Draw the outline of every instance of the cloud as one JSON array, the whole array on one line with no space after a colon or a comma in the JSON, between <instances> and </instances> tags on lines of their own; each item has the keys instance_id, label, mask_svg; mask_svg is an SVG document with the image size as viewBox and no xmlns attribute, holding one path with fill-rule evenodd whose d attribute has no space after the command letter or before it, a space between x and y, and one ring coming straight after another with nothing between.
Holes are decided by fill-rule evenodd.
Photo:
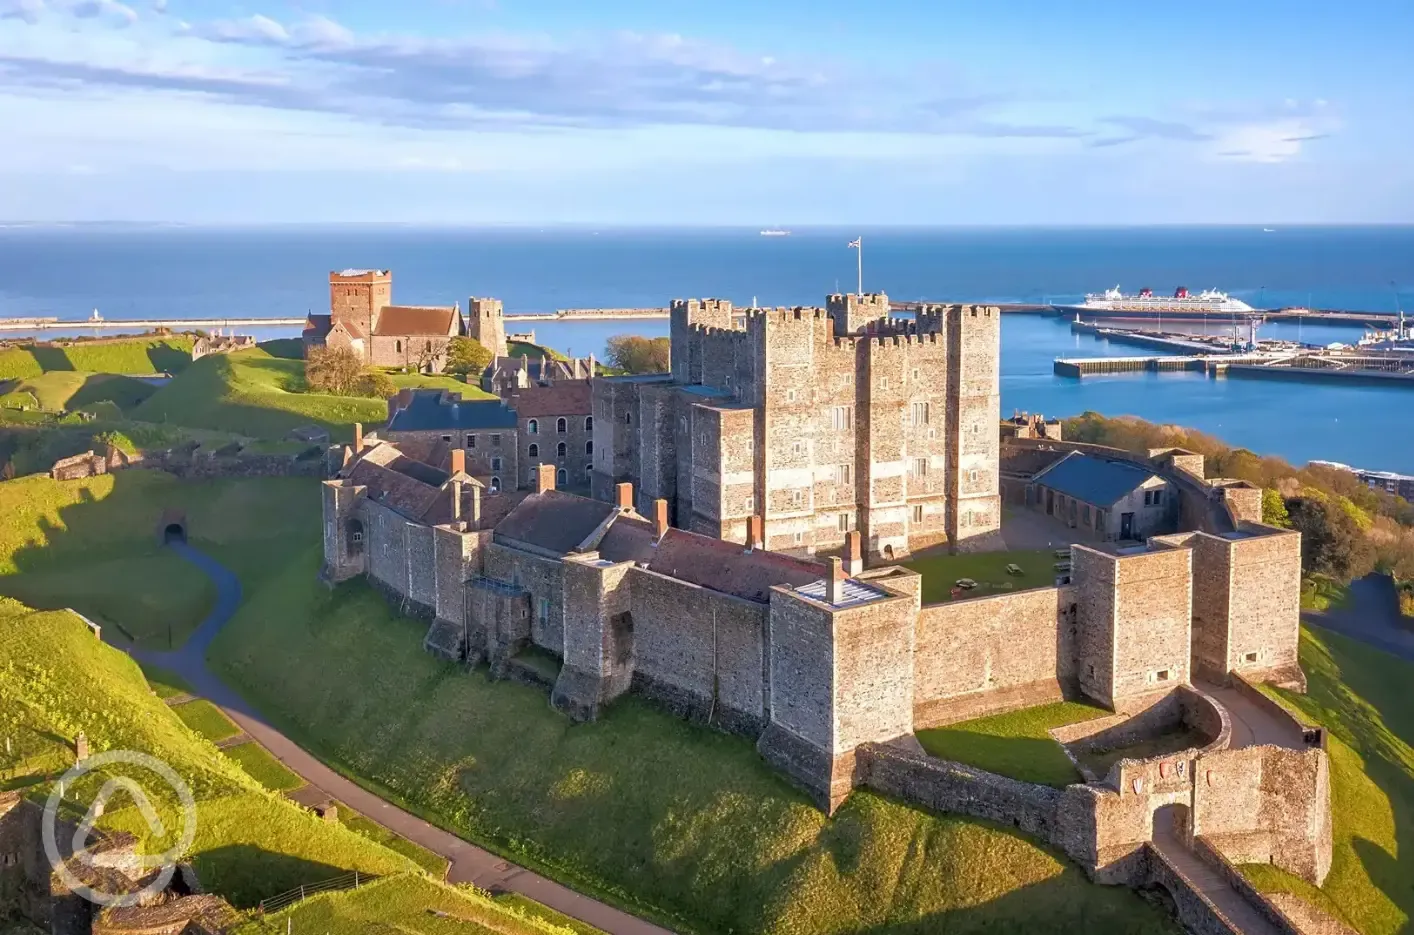
<instances>
[{"instance_id":1,"label":"cloud","mask_svg":"<svg viewBox=\"0 0 1414 935\"><path fill-rule=\"evenodd\" d=\"M47 9L43 0L0 0L0 20L13 19L32 25L38 24L41 15Z\"/></svg>"},{"instance_id":2,"label":"cloud","mask_svg":"<svg viewBox=\"0 0 1414 935\"><path fill-rule=\"evenodd\" d=\"M290 34L281 23L263 15L257 14L246 18L237 20L217 20L189 28L189 32L196 37L219 43L250 44L282 44L290 40Z\"/></svg>"},{"instance_id":3,"label":"cloud","mask_svg":"<svg viewBox=\"0 0 1414 935\"><path fill-rule=\"evenodd\" d=\"M121 26L131 25L137 21L138 15L134 9L116 0L78 0L68 5L68 12L77 19L103 19Z\"/></svg>"},{"instance_id":4,"label":"cloud","mask_svg":"<svg viewBox=\"0 0 1414 935\"><path fill-rule=\"evenodd\" d=\"M1121 132L1116 135L1098 138L1090 142L1090 147L1108 147L1117 146L1145 139L1160 139L1187 142L1201 142L1213 139L1212 134L1185 123L1142 116L1108 116L1101 119L1101 123L1118 128Z\"/></svg>"}]
</instances>

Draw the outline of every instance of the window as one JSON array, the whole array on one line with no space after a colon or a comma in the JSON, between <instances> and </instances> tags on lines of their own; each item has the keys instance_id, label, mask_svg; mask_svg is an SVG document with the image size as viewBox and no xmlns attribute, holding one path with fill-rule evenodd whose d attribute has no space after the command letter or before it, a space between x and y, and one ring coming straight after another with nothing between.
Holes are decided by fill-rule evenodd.
<instances>
[{"instance_id":1,"label":"window","mask_svg":"<svg viewBox=\"0 0 1414 935\"><path fill-rule=\"evenodd\" d=\"M1153 505L1157 506L1161 505L1163 490L1161 489L1153 490Z\"/></svg>"},{"instance_id":2,"label":"window","mask_svg":"<svg viewBox=\"0 0 1414 935\"><path fill-rule=\"evenodd\" d=\"M531 465L527 472L528 480L532 486L537 482L538 469L536 465Z\"/></svg>"},{"instance_id":3,"label":"window","mask_svg":"<svg viewBox=\"0 0 1414 935\"><path fill-rule=\"evenodd\" d=\"M563 459L567 453L567 445L563 442L557 443L557 457Z\"/></svg>"},{"instance_id":4,"label":"window","mask_svg":"<svg viewBox=\"0 0 1414 935\"><path fill-rule=\"evenodd\" d=\"M835 471L835 480L837 484L846 485L852 483L852 466L848 464L841 464L836 466Z\"/></svg>"},{"instance_id":5,"label":"window","mask_svg":"<svg viewBox=\"0 0 1414 935\"><path fill-rule=\"evenodd\" d=\"M889 377L881 377L879 381L879 389L884 390L889 390Z\"/></svg>"},{"instance_id":6,"label":"window","mask_svg":"<svg viewBox=\"0 0 1414 935\"><path fill-rule=\"evenodd\" d=\"M851 411L849 407L841 406L837 406L832 408L831 414L832 426L836 431L844 431L850 428L852 417Z\"/></svg>"},{"instance_id":7,"label":"window","mask_svg":"<svg viewBox=\"0 0 1414 935\"><path fill-rule=\"evenodd\" d=\"M449 443L451 442L452 438L451 434L445 434L441 436L442 441Z\"/></svg>"},{"instance_id":8,"label":"window","mask_svg":"<svg viewBox=\"0 0 1414 935\"><path fill-rule=\"evenodd\" d=\"M557 419L556 427L557 433L562 434L567 433L567 420L562 417Z\"/></svg>"},{"instance_id":9,"label":"window","mask_svg":"<svg viewBox=\"0 0 1414 935\"><path fill-rule=\"evenodd\" d=\"M754 495L748 495L744 501L744 509L749 514L753 514L755 509Z\"/></svg>"},{"instance_id":10,"label":"window","mask_svg":"<svg viewBox=\"0 0 1414 935\"><path fill-rule=\"evenodd\" d=\"M1083 519L1086 524L1090 524L1092 519L1090 506L1086 505L1083 510Z\"/></svg>"},{"instance_id":11,"label":"window","mask_svg":"<svg viewBox=\"0 0 1414 935\"><path fill-rule=\"evenodd\" d=\"M491 459L491 470L502 470L502 459L499 457L495 457Z\"/></svg>"},{"instance_id":12,"label":"window","mask_svg":"<svg viewBox=\"0 0 1414 935\"><path fill-rule=\"evenodd\" d=\"M918 426L929 424L930 419L930 404L927 402L913 402L911 409L911 420L913 425Z\"/></svg>"},{"instance_id":13,"label":"window","mask_svg":"<svg viewBox=\"0 0 1414 935\"><path fill-rule=\"evenodd\" d=\"M754 455L754 437L748 437L746 441L746 451L748 455Z\"/></svg>"},{"instance_id":14,"label":"window","mask_svg":"<svg viewBox=\"0 0 1414 935\"><path fill-rule=\"evenodd\" d=\"M846 533L850 530L852 523L852 518L850 514L846 513L842 513L837 515L837 527L839 532Z\"/></svg>"},{"instance_id":15,"label":"window","mask_svg":"<svg viewBox=\"0 0 1414 935\"><path fill-rule=\"evenodd\" d=\"M1244 655L1243 660L1248 663L1256 663L1260 655L1256 652L1249 652Z\"/></svg>"},{"instance_id":16,"label":"window","mask_svg":"<svg viewBox=\"0 0 1414 935\"><path fill-rule=\"evenodd\" d=\"M490 492L494 494L499 492L501 483L499 477L491 476L488 488Z\"/></svg>"},{"instance_id":17,"label":"window","mask_svg":"<svg viewBox=\"0 0 1414 935\"><path fill-rule=\"evenodd\" d=\"M530 419L527 424L527 433L533 435L538 434L538 419Z\"/></svg>"},{"instance_id":18,"label":"window","mask_svg":"<svg viewBox=\"0 0 1414 935\"><path fill-rule=\"evenodd\" d=\"M803 542L803 533L799 532L795 532L793 536L793 541L795 545L801 545Z\"/></svg>"},{"instance_id":19,"label":"window","mask_svg":"<svg viewBox=\"0 0 1414 935\"><path fill-rule=\"evenodd\" d=\"M928 458L916 458L912 460L911 474L919 478L926 477L928 473Z\"/></svg>"},{"instance_id":20,"label":"window","mask_svg":"<svg viewBox=\"0 0 1414 935\"><path fill-rule=\"evenodd\" d=\"M1148 491L1145 491L1144 496L1144 505L1148 506L1152 505L1152 492Z\"/></svg>"},{"instance_id":21,"label":"window","mask_svg":"<svg viewBox=\"0 0 1414 935\"><path fill-rule=\"evenodd\" d=\"M561 468L557 471L557 485L563 485L567 484L568 475L567 474L567 469Z\"/></svg>"},{"instance_id":22,"label":"window","mask_svg":"<svg viewBox=\"0 0 1414 935\"><path fill-rule=\"evenodd\" d=\"M362 543L363 539L363 532L355 530L350 534L351 542L356 545ZM1249 661L1255 661L1255 654L1249 654L1250 658Z\"/></svg>"},{"instance_id":23,"label":"window","mask_svg":"<svg viewBox=\"0 0 1414 935\"><path fill-rule=\"evenodd\" d=\"M1155 681L1164 682L1170 680L1171 676L1171 670L1167 669L1159 670L1154 673L1154 677Z\"/></svg>"},{"instance_id":24,"label":"window","mask_svg":"<svg viewBox=\"0 0 1414 935\"><path fill-rule=\"evenodd\" d=\"M792 451L793 455L798 457L804 454L804 442L797 441L792 443Z\"/></svg>"},{"instance_id":25,"label":"window","mask_svg":"<svg viewBox=\"0 0 1414 935\"><path fill-rule=\"evenodd\" d=\"M709 437L707 432L704 431L699 433L699 439L698 441L700 446L705 449L709 443Z\"/></svg>"},{"instance_id":26,"label":"window","mask_svg":"<svg viewBox=\"0 0 1414 935\"><path fill-rule=\"evenodd\" d=\"M975 483L978 479L978 471L974 469L968 472L968 480Z\"/></svg>"},{"instance_id":27,"label":"window","mask_svg":"<svg viewBox=\"0 0 1414 935\"><path fill-rule=\"evenodd\" d=\"M585 431L592 431L593 427L593 416L586 416L584 420L584 427Z\"/></svg>"},{"instance_id":28,"label":"window","mask_svg":"<svg viewBox=\"0 0 1414 935\"><path fill-rule=\"evenodd\" d=\"M912 519L914 523L922 524L924 518L924 507L921 505L915 505L912 509Z\"/></svg>"},{"instance_id":29,"label":"window","mask_svg":"<svg viewBox=\"0 0 1414 935\"><path fill-rule=\"evenodd\" d=\"M476 438L475 434L467 434L465 447L471 449L476 448Z\"/></svg>"},{"instance_id":30,"label":"window","mask_svg":"<svg viewBox=\"0 0 1414 935\"><path fill-rule=\"evenodd\" d=\"M592 456L593 452L593 442L594 441L590 440L585 443L585 454L588 456Z\"/></svg>"},{"instance_id":31,"label":"window","mask_svg":"<svg viewBox=\"0 0 1414 935\"><path fill-rule=\"evenodd\" d=\"M501 443L501 434L491 434L491 443L492 447L500 447Z\"/></svg>"},{"instance_id":32,"label":"window","mask_svg":"<svg viewBox=\"0 0 1414 935\"><path fill-rule=\"evenodd\" d=\"M786 398L787 402L795 402L796 398L796 391L793 389L789 389L786 394Z\"/></svg>"},{"instance_id":33,"label":"window","mask_svg":"<svg viewBox=\"0 0 1414 935\"><path fill-rule=\"evenodd\" d=\"M626 412L624 420L626 425L632 423L632 412Z\"/></svg>"},{"instance_id":34,"label":"window","mask_svg":"<svg viewBox=\"0 0 1414 935\"><path fill-rule=\"evenodd\" d=\"M432 341L428 340L425 345L425 351L430 353L432 350Z\"/></svg>"},{"instance_id":35,"label":"window","mask_svg":"<svg viewBox=\"0 0 1414 935\"><path fill-rule=\"evenodd\" d=\"M541 624L547 623L549 618L549 600L541 598L538 602L538 619Z\"/></svg>"},{"instance_id":36,"label":"window","mask_svg":"<svg viewBox=\"0 0 1414 935\"><path fill-rule=\"evenodd\" d=\"M973 515L971 511L965 511L960 518L960 525L963 527L969 527L972 525Z\"/></svg>"},{"instance_id":37,"label":"window","mask_svg":"<svg viewBox=\"0 0 1414 935\"><path fill-rule=\"evenodd\" d=\"M538 444L532 443L528 447L528 457L533 458L539 458L539 448Z\"/></svg>"},{"instance_id":38,"label":"window","mask_svg":"<svg viewBox=\"0 0 1414 935\"><path fill-rule=\"evenodd\" d=\"M402 342L399 340L395 342L395 349L396 353L402 353Z\"/></svg>"},{"instance_id":39,"label":"window","mask_svg":"<svg viewBox=\"0 0 1414 935\"><path fill-rule=\"evenodd\" d=\"M791 506L795 507L799 507L803 505L803 492L798 489L790 491L789 497Z\"/></svg>"}]
</instances>

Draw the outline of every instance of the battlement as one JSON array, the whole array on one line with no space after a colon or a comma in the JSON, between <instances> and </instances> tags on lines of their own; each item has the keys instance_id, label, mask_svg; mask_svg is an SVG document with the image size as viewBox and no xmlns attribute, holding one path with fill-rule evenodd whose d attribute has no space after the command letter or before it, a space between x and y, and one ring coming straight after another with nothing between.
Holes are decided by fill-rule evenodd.
<instances>
[{"instance_id":1,"label":"battlement","mask_svg":"<svg viewBox=\"0 0 1414 935\"><path fill-rule=\"evenodd\" d=\"M468 298L467 310L471 317L503 317L503 304L501 300L493 298L473 297Z\"/></svg>"},{"instance_id":2,"label":"battlement","mask_svg":"<svg viewBox=\"0 0 1414 935\"><path fill-rule=\"evenodd\" d=\"M866 327L869 323L888 319L891 312L891 305L886 294L882 293L864 294L834 294L827 296L826 305L827 314L834 320L836 334L842 335L853 334Z\"/></svg>"},{"instance_id":3,"label":"battlement","mask_svg":"<svg viewBox=\"0 0 1414 935\"><path fill-rule=\"evenodd\" d=\"M372 283L391 279L391 270L363 269L346 269L341 271L330 271L330 284L341 283Z\"/></svg>"}]
</instances>

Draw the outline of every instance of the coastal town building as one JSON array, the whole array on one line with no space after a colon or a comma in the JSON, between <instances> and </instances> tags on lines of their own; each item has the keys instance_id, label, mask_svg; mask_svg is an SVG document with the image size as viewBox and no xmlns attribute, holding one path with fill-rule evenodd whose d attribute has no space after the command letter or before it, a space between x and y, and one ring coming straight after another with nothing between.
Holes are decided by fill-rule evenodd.
<instances>
[{"instance_id":1,"label":"coastal town building","mask_svg":"<svg viewBox=\"0 0 1414 935\"><path fill-rule=\"evenodd\" d=\"M506 398L517 392L539 384L571 380L588 381L596 375L596 361L592 355L585 358L565 358L550 356L515 355L495 357L481 377L481 389Z\"/></svg>"},{"instance_id":2,"label":"coastal town building","mask_svg":"<svg viewBox=\"0 0 1414 935\"><path fill-rule=\"evenodd\" d=\"M303 333L304 347L324 346L347 349L366 364L433 373L441 372L445 366L447 348L452 338L467 334L466 324L457 306L400 306L391 304L392 276L389 270L348 269L330 273L330 314L310 315ZM476 314L486 313L486 320L477 319L477 332L493 337L494 325L500 318L499 303L495 303L495 316L479 307Z\"/></svg>"},{"instance_id":3,"label":"coastal town building","mask_svg":"<svg viewBox=\"0 0 1414 935\"><path fill-rule=\"evenodd\" d=\"M998 362L1000 312L984 306L925 306L910 320L892 319L887 295L830 295L824 308L750 309L741 320L727 300L676 300L670 304L672 353L671 373L594 380L595 454L593 494L607 500L619 482L633 483L641 508L655 499L666 499L675 526L743 543L751 516L762 518L767 548L807 555L842 549L848 532L859 530L869 556L886 561L939 543L968 549L993 544L1001 520L998 481Z\"/></svg>"}]
</instances>

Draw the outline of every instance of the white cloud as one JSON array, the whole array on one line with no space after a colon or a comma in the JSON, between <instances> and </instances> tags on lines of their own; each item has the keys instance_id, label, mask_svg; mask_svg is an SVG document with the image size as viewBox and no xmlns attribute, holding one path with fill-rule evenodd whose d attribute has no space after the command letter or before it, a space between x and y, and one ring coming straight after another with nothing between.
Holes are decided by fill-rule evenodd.
<instances>
[{"instance_id":1,"label":"white cloud","mask_svg":"<svg viewBox=\"0 0 1414 935\"><path fill-rule=\"evenodd\" d=\"M78 0L69 4L67 10L73 16L80 19L101 19L122 26L133 25L138 19L138 15L134 9L116 0Z\"/></svg>"},{"instance_id":2,"label":"white cloud","mask_svg":"<svg viewBox=\"0 0 1414 935\"><path fill-rule=\"evenodd\" d=\"M217 42L234 43L283 43L289 40L289 33L281 23L261 14L256 14L246 18L235 20L217 20L191 27L190 32L197 37Z\"/></svg>"},{"instance_id":3,"label":"white cloud","mask_svg":"<svg viewBox=\"0 0 1414 935\"><path fill-rule=\"evenodd\" d=\"M33 25L37 24L46 7L43 0L0 0L0 20L9 19L18 20Z\"/></svg>"},{"instance_id":4,"label":"white cloud","mask_svg":"<svg viewBox=\"0 0 1414 935\"><path fill-rule=\"evenodd\" d=\"M1287 161L1301 154L1304 143L1327 135L1300 121L1284 121L1233 127L1219 134L1212 144L1212 153L1220 159L1261 163L1278 163Z\"/></svg>"}]
</instances>

